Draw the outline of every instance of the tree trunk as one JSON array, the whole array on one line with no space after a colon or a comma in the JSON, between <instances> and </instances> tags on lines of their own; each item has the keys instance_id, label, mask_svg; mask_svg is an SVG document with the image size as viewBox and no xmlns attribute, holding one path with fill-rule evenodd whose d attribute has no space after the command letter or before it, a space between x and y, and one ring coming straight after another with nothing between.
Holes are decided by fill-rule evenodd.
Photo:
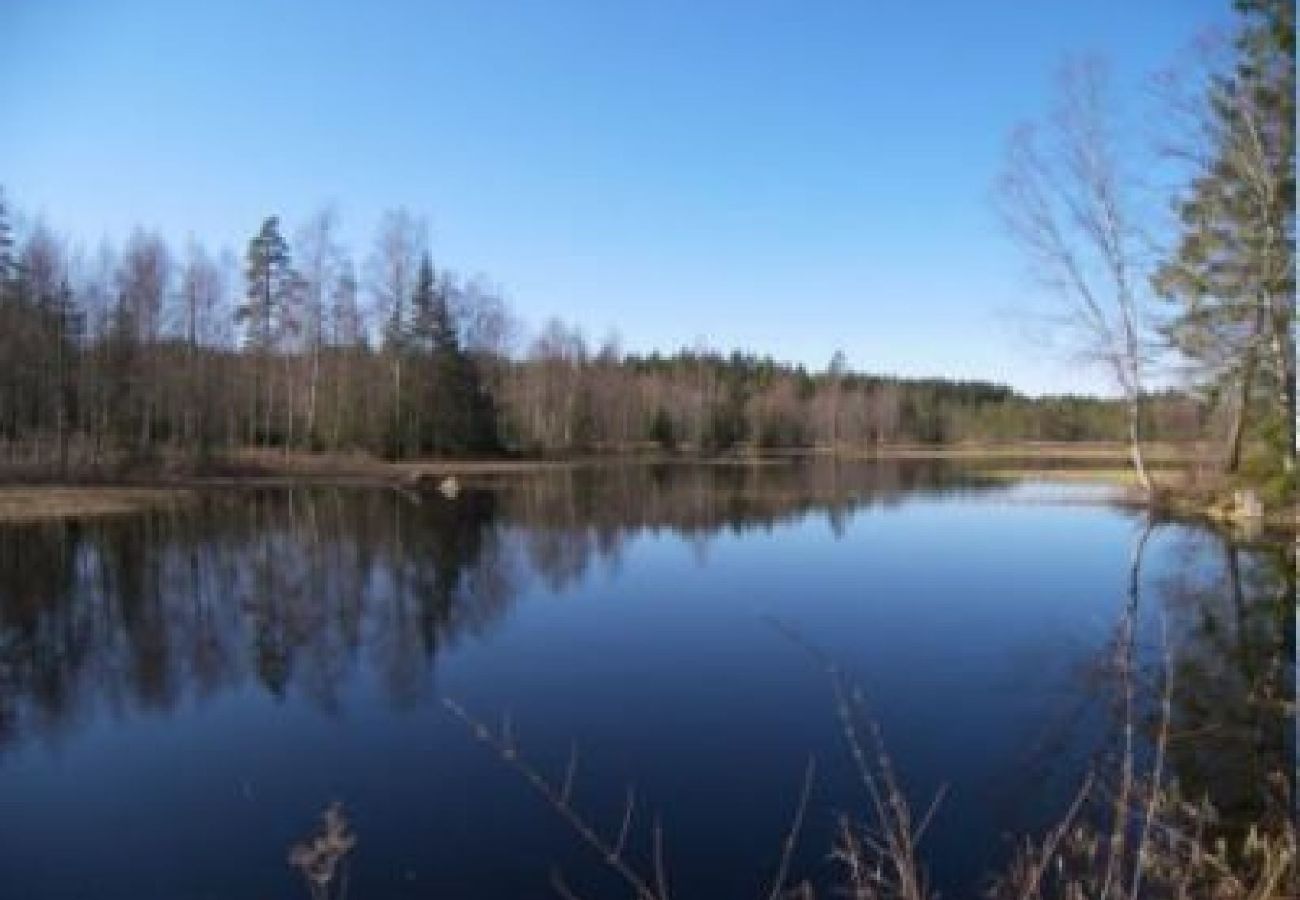
<instances>
[{"instance_id":1,"label":"tree trunk","mask_svg":"<svg viewBox=\"0 0 1300 900\"><path fill-rule=\"evenodd\" d=\"M1282 449L1282 470L1289 474L1294 472L1296 459L1296 393L1294 347L1286 330L1274 328L1272 336L1273 352L1279 385L1279 401L1282 407L1284 442Z\"/></svg>"},{"instance_id":2,"label":"tree trunk","mask_svg":"<svg viewBox=\"0 0 1300 900\"><path fill-rule=\"evenodd\" d=\"M401 456L402 436L402 422L401 418L402 406L402 360L399 352L394 359L394 393L393 422L394 432L392 437L393 443L391 448L397 456Z\"/></svg>"},{"instance_id":3,"label":"tree trunk","mask_svg":"<svg viewBox=\"0 0 1300 900\"><path fill-rule=\"evenodd\" d=\"M294 423L295 403L294 380L292 374L292 353L286 353L284 369L286 384L285 390L286 394L285 437L283 451L286 455L291 451L294 437Z\"/></svg>"},{"instance_id":4,"label":"tree trunk","mask_svg":"<svg viewBox=\"0 0 1300 900\"><path fill-rule=\"evenodd\" d=\"M264 411L264 427L265 431L263 437L264 445L268 450L271 446L274 402L274 373L269 364L264 374L267 390L266 407Z\"/></svg>"},{"instance_id":5,"label":"tree trunk","mask_svg":"<svg viewBox=\"0 0 1300 900\"><path fill-rule=\"evenodd\" d=\"M313 443L316 430L316 417L318 386L320 370L320 342L313 337L313 342L311 350L311 359L306 428L307 441L309 446Z\"/></svg>"},{"instance_id":6,"label":"tree trunk","mask_svg":"<svg viewBox=\"0 0 1300 900\"><path fill-rule=\"evenodd\" d=\"M1146 467L1142 445L1141 420L1141 393L1134 393L1128 400L1128 429L1130 448L1130 453L1136 476L1141 487L1149 500L1154 493L1152 483Z\"/></svg>"},{"instance_id":7,"label":"tree trunk","mask_svg":"<svg viewBox=\"0 0 1300 900\"><path fill-rule=\"evenodd\" d=\"M1240 376L1239 389L1227 442L1227 450L1223 464L1223 471L1228 474L1236 473L1239 468L1244 434L1254 376L1255 362L1255 353L1249 350Z\"/></svg>"},{"instance_id":8,"label":"tree trunk","mask_svg":"<svg viewBox=\"0 0 1300 900\"><path fill-rule=\"evenodd\" d=\"M332 424L333 436L332 440L333 450L339 450L341 444L344 396L344 378L350 372L352 367L346 364L350 361L351 351L347 351L350 356L340 359L336 350L334 357L334 364L332 371L334 382L334 406Z\"/></svg>"}]
</instances>

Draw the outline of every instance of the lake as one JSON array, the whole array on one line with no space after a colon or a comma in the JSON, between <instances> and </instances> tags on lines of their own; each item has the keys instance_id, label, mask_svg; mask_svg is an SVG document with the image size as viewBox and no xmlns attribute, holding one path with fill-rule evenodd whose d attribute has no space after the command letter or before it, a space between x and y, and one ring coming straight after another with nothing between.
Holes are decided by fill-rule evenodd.
<instances>
[{"instance_id":1,"label":"lake","mask_svg":"<svg viewBox=\"0 0 1300 900\"><path fill-rule=\"evenodd\" d=\"M468 480L457 496L362 487L234 488L204 492L178 508L93 520L0 527L0 896L18 898L290 898L310 896L286 856L330 802L340 801L359 840L346 868L350 898L547 897L555 870L582 896L626 896L601 862L529 783L442 705L450 697L494 730L506 726L528 764L558 784L576 746L572 802L596 828L617 833L629 784L638 798L627 853L636 867L647 868L652 821L659 819L675 897L765 897L811 755L817 767L792 873L825 888L838 874L828 855L839 815L867 813L822 661L833 660L862 691L901 781L919 810L947 785L922 845L933 881L946 897L973 896L1022 833L1048 824L1073 794L1086 767L1109 752L1115 723L1104 663L1130 595L1133 548L1147 526L1143 516L1106 503L1104 487L990 479L933 463L796 461L761 464L604 465ZM1209 790L1228 814L1249 817L1264 767L1292 758L1293 730L1242 699L1266 689L1294 696L1294 551L1261 542L1236 542L1191 525L1158 523L1148 535L1137 572L1138 659L1158 668L1164 632L1174 652L1174 725L1208 737L1176 743L1169 764L1184 785Z\"/></svg>"}]
</instances>

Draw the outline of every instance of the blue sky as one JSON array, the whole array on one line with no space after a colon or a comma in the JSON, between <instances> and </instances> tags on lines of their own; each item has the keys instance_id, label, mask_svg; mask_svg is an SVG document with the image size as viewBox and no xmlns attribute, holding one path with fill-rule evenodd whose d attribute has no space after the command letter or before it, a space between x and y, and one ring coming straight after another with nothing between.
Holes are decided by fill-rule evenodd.
<instances>
[{"instance_id":1,"label":"blue sky","mask_svg":"<svg viewBox=\"0 0 1300 900\"><path fill-rule=\"evenodd\" d=\"M990 378L1031 392L1099 389L1102 380L1061 362L1026 335L1015 312L1040 302L994 212L990 195L1008 130L1048 106L1052 73L1067 53L1096 52L1111 60L1117 84L1136 101L1145 75L1167 63L1199 30L1229 20L1227 0L900 2L675 2L192 2L0 0L0 180L14 204L87 243L124 236L135 223L162 229L178 246L189 234L238 251L266 214L279 212L291 226L327 202L339 208L354 254L364 258L381 211L401 204L427 217L435 259L466 273L488 273L524 320L537 326L553 313L582 326L593 341L616 329L628 349L740 346L821 367L838 348L858 370Z\"/></svg>"}]
</instances>

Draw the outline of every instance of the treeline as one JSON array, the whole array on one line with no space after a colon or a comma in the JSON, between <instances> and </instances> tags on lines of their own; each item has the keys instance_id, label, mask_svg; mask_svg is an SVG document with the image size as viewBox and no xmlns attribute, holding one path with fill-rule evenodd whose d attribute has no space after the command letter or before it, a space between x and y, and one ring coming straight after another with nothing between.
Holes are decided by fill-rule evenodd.
<instances>
[{"instance_id":1,"label":"treeline","mask_svg":"<svg viewBox=\"0 0 1300 900\"><path fill-rule=\"evenodd\" d=\"M151 456L163 448L201 455L235 447L368 451L391 458L498 453L557 453L647 447L717 452L736 447L866 447L905 442L934 444L970 440L1117 440L1124 435L1123 411L1115 402L1088 398L1029 399L994 383L868 376L849 371L841 353L821 372L748 354L696 349L669 355L628 355L612 338L593 348L579 330L552 320L528 343L499 292L481 279L465 279L433 262L421 223L404 210L386 214L361 268L339 242L336 216L320 212L286 238L278 217L268 217L250 239L242 258L211 253L193 240L179 253L159 234L138 228L121 247L76 252L42 222L18 235L0 197L0 435L11 461L54 463L63 470ZM1151 403L1151 429L1167 438L1189 438L1200 428L1200 407L1172 393Z\"/></svg>"}]
</instances>

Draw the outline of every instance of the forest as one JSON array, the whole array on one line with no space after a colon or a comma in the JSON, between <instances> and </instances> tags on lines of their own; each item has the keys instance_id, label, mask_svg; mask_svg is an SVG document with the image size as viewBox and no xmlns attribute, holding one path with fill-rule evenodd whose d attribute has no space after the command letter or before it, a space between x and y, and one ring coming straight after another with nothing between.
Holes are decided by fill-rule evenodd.
<instances>
[{"instance_id":1,"label":"forest","mask_svg":"<svg viewBox=\"0 0 1300 900\"><path fill-rule=\"evenodd\" d=\"M905 443L1122 440L1125 420L1121 402L1091 397L1026 397L1003 385L936 378L912 379L852 372L838 351L821 372L741 351L726 353L703 346L666 354L625 354L614 336L593 347L579 328L552 319L530 341L498 291L482 279L465 279L432 261L421 221L402 209L386 214L361 270L337 239L338 217L325 210L285 237L279 218L270 215L250 239L241 264L192 242L178 254L161 235L140 228L118 249L106 245L86 255L39 221L17 238L10 214L0 208L0 432L11 464L33 459L74 471L149 458L163 449L201 457L233 447L372 452L387 458L497 454L550 454L647 449L718 452L736 448L868 448ZM1172 391L1150 397L1149 428L1163 440L1187 440L1201 433L1206 406L1190 394Z\"/></svg>"},{"instance_id":2,"label":"forest","mask_svg":"<svg viewBox=\"0 0 1300 900\"><path fill-rule=\"evenodd\" d=\"M704 344L667 353L626 354L616 334L593 344L578 326L555 319L528 331L490 279L459 276L450 263L433 257L425 219L400 207L381 216L370 247L359 255L343 244L338 213L328 207L291 227L271 213L251 233L242 253L214 252L192 238L180 249L159 232L137 227L121 245L86 250L42 220L24 221L0 194L0 455L13 470L40 466L59 475L111 469L168 454L198 461L237 447L366 452L388 459L662 450L712 454L742 448L875 449L902 444L1119 441L1128 443L1137 479L1152 494L1142 447L1152 441L1198 442L1219 473L1270 484L1274 496L1289 496L1295 481L1294 7L1287 3L1241 0L1235 37L1164 83L1166 121L1160 145L1135 156L1108 100L1105 71L1091 63L1066 65L1052 114L1011 134L997 204L1009 231L1069 327L1070 356L1109 375L1114 397L1027 397L996 383L894 377L851 369L842 348L820 369ZM1132 174L1153 154L1170 180L1157 216L1139 200L1151 193Z\"/></svg>"}]
</instances>

